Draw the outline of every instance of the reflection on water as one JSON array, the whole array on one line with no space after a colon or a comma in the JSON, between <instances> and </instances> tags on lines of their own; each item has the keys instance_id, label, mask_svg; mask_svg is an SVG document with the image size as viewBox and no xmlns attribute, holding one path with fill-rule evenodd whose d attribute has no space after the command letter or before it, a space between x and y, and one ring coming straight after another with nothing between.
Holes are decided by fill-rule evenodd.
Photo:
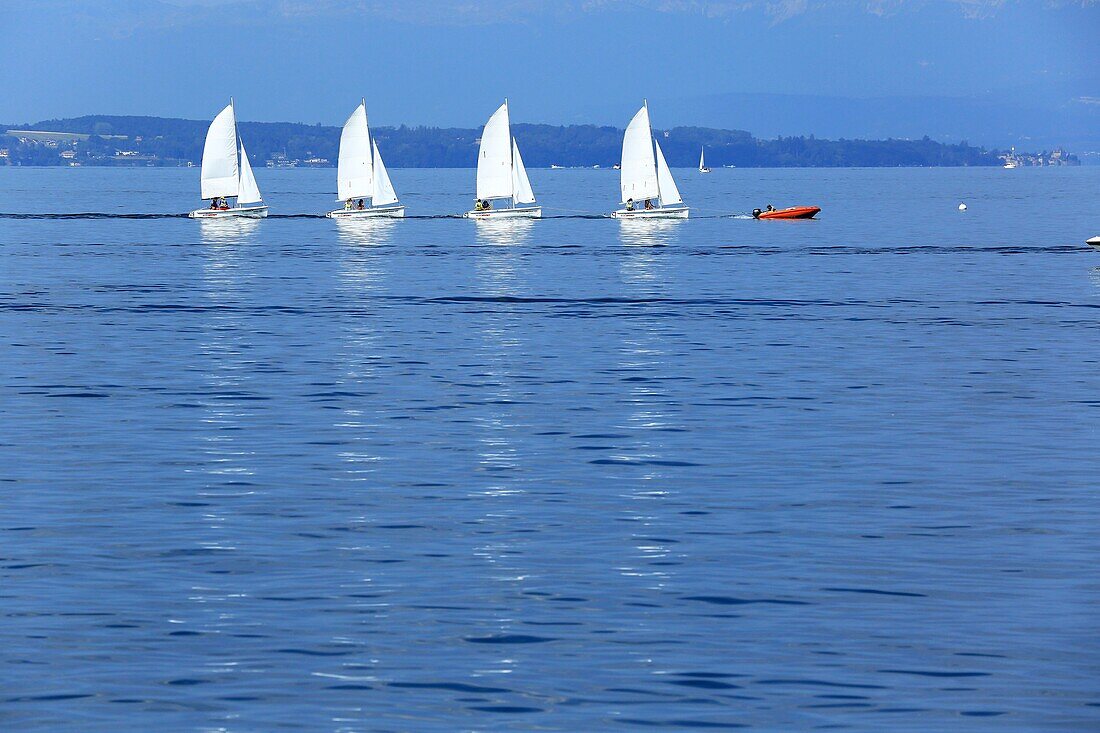
<instances>
[{"instance_id":1,"label":"reflection on water","mask_svg":"<svg viewBox=\"0 0 1100 733\"><path fill-rule=\"evenodd\" d=\"M687 220L673 219L620 219L620 239L623 245L644 247L665 246L673 242L679 230L680 225Z\"/></svg>"},{"instance_id":2,"label":"reflection on water","mask_svg":"<svg viewBox=\"0 0 1100 733\"><path fill-rule=\"evenodd\" d=\"M1100 288L1100 267L1093 267L1089 272L1089 279L1092 283L1094 285Z\"/></svg>"},{"instance_id":3,"label":"reflection on water","mask_svg":"<svg viewBox=\"0 0 1100 733\"><path fill-rule=\"evenodd\" d=\"M501 245L519 245L526 244L530 237L532 228L536 220L530 219L516 218L518 219L488 220L475 220L478 241L484 244Z\"/></svg>"},{"instance_id":4,"label":"reflection on water","mask_svg":"<svg viewBox=\"0 0 1100 733\"><path fill-rule=\"evenodd\" d=\"M669 250L650 246L640 246L624 252L620 264L621 280L634 288L636 297L652 297L663 292L666 278L670 276L666 271L666 266L671 254Z\"/></svg>"},{"instance_id":5,"label":"reflection on water","mask_svg":"<svg viewBox=\"0 0 1100 733\"><path fill-rule=\"evenodd\" d=\"M386 274L384 266L388 261L388 253L369 247L384 244L391 235L396 222L379 220L336 220L340 242L356 246L340 247L337 290L340 301L355 312L372 312L372 317L352 317L339 320L339 348L333 356L339 366L337 387L351 394L361 394L371 389L381 360L378 321L373 312L379 302L375 297L383 287ZM334 425L343 435L344 448L337 453L342 464L338 481L367 482L377 470L381 458L377 450L371 449L372 437L384 431L378 411L365 408L359 399L343 401L339 410L333 410ZM364 516L355 521L366 521Z\"/></svg>"},{"instance_id":6,"label":"reflection on water","mask_svg":"<svg viewBox=\"0 0 1100 733\"><path fill-rule=\"evenodd\" d=\"M647 589L662 589L668 583L671 549L659 537L668 536L661 524L662 513L654 510L652 502L673 498L678 493L672 489L667 468L663 465L668 459L667 435L684 427L672 421L667 406L674 401L670 391L670 367L665 335L660 332L660 320L644 317L638 319L633 328L623 334L617 368L624 390L618 401L627 409L623 421L618 425L630 439L617 458L632 466L632 481L626 496L636 502L625 507L626 518L638 528L632 534L636 562L619 568L623 576L642 579ZM668 253L643 247L627 253L620 262L621 276L627 292L638 298L663 294L665 290L663 267ZM623 221L624 244L628 225L633 234L650 239L669 235L677 221Z\"/></svg>"},{"instance_id":7,"label":"reflection on water","mask_svg":"<svg viewBox=\"0 0 1100 733\"><path fill-rule=\"evenodd\" d=\"M469 417L476 446L477 466L468 496L483 507L477 520L478 534L486 537L471 548L472 554L485 569L477 574L486 579L484 595L491 598L517 597L523 593L532 574L526 549L529 540L518 532L531 499L523 485L527 458L515 438L524 432L521 406L528 396L523 387L522 373L527 363L518 305L501 301L482 311L476 332L476 361L474 365L478 396ZM521 292L521 252L509 247L485 249L477 253L477 290L484 296L509 297ZM516 244L530 232L531 220L477 222L478 239L490 244ZM499 653L481 657L476 675L499 676L521 673L524 668L523 657L504 647ZM500 638L527 631L512 612L494 612L485 629Z\"/></svg>"},{"instance_id":8,"label":"reflection on water","mask_svg":"<svg viewBox=\"0 0 1100 733\"><path fill-rule=\"evenodd\" d=\"M211 244L230 244L237 243L250 238L256 231L262 220L251 218L234 218L219 219L199 219L201 237L204 243Z\"/></svg>"},{"instance_id":9,"label":"reflection on water","mask_svg":"<svg viewBox=\"0 0 1100 733\"><path fill-rule=\"evenodd\" d=\"M240 553L249 551L241 518L257 493L259 458L248 436L256 408L254 388L255 372L252 338L241 309L248 297L252 261L246 248L234 247L257 229L258 220L201 221L202 239L212 246L203 251L202 279L199 284L205 304L198 354L194 367L200 374L202 394L196 398L197 442L189 470L198 477L193 509L184 510L195 512L195 543L208 559L187 591L188 606L178 608L176 622L201 633L229 633L250 622L240 614L240 600L244 595L239 579L224 570L236 562ZM233 657L204 662L205 672L221 674L241 663Z\"/></svg>"},{"instance_id":10,"label":"reflection on water","mask_svg":"<svg viewBox=\"0 0 1100 733\"><path fill-rule=\"evenodd\" d=\"M334 219L337 229L338 237L342 244L364 246L374 246L388 244L394 235L394 228L398 225L398 221L391 218L379 217L377 218L353 219Z\"/></svg>"}]
</instances>

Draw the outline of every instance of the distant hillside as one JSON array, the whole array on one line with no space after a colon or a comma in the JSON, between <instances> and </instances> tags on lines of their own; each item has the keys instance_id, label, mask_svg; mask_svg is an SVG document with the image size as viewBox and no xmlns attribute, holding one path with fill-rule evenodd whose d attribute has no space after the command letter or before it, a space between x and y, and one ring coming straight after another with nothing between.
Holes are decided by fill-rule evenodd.
<instances>
[{"instance_id":1,"label":"distant hillside","mask_svg":"<svg viewBox=\"0 0 1100 733\"><path fill-rule=\"evenodd\" d=\"M770 140L756 139L749 132L696 127L679 127L655 132L672 167L697 166L700 148L705 147L709 166L768 167L940 166L980 166L1001 164L996 153L962 143L944 144L925 138L918 140L827 140L811 137L786 137ZM200 163L207 121L97 115L0 127L0 165L117 165L174 166ZM525 162L532 167L613 165L619 161L623 131L612 127L588 125L564 126L517 124L512 128L522 147ZM475 167L480 129L414 127L372 128L386 161L392 167ZM254 165L334 165L338 155L339 127L303 124L242 122L239 127Z\"/></svg>"}]
</instances>

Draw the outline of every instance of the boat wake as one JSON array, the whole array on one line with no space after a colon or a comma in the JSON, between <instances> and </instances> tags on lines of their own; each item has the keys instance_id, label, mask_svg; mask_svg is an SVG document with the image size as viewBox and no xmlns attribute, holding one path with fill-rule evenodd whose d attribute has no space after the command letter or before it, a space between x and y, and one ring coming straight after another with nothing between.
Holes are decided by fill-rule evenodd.
<instances>
[{"instance_id":1,"label":"boat wake","mask_svg":"<svg viewBox=\"0 0 1100 733\"><path fill-rule=\"evenodd\" d=\"M0 213L0 219L52 219L56 220L73 219L165 219L188 218L188 214L184 213L111 213L89 212L81 212L77 213Z\"/></svg>"}]
</instances>

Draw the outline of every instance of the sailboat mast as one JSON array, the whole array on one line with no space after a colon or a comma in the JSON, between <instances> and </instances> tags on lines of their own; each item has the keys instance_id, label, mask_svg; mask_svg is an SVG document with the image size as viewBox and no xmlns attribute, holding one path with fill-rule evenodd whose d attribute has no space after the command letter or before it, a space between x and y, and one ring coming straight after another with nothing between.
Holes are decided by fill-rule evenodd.
<instances>
[{"instance_id":1,"label":"sailboat mast","mask_svg":"<svg viewBox=\"0 0 1100 733\"><path fill-rule=\"evenodd\" d=\"M657 169L658 163L656 155L656 147L657 143L655 137L653 136L652 123L648 113L648 100L643 98L643 106L647 112L647 121L649 124L650 152L654 157L654 168ZM663 199L660 184L660 176L658 171L657 180L658 200L663 207Z\"/></svg>"},{"instance_id":2,"label":"sailboat mast","mask_svg":"<svg viewBox=\"0 0 1100 733\"><path fill-rule=\"evenodd\" d=\"M508 123L509 155L510 171L510 179L512 183L512 193L511 200L513 209L516 208L516 193L515 189L516 185L514 152L515 150L515 138L511 135L510 120L510 114L509 112ZM508 103L508 98L505 98L504 105L507 111Z\"/></svg>"},{"instance_id":3,"label":"sailboat mast","mask_svg":"<svg viewBox=\"0 0 1100 733\"><path fill-rule=\"evenodd\" d=\"M234 125L235 147L236 148L235 155L238 155L240 147L240 139L235 108L235 99L231 95L231 102L230 106L233 112ZM238 159L238 199L239 201L240 175L241 167Z\"/></svg>"},{"instance_id":4,"label":"sailboat mast","mask_svg":"<svg viewBox=\"0 0 1100 733\"><path fill-rule=\"evenodd\" d=\"M360 97L360 102L363 107L363 121L366 122L366 154L373 155L373 151L371 146L374 142L371 138L371 121L366 118L366 97ZM374 206L374 177L376 174L374 167L374 157L371 157L371 206Z\"/></svg>"}]
</instances>

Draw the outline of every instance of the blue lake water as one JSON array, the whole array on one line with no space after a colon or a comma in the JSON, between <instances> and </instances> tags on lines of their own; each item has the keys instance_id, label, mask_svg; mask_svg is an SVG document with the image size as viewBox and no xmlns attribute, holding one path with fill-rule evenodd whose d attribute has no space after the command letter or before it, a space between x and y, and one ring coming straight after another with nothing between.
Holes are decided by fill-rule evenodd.
<instances>
[{"instance_id":1,"label":"blue lake water","mask_svg":"<svg viewBox=\"0 0 1100 733\"><path fill-rule=\"evenodd\" d=\"M508 228L443 217L346 225L307 216L335 207L333 170L257 170L273 218L225 224L113 215L181 213L197 206L197 170L0 169L0 728L16 731L580 731L629 730L1084 731L1100 726L1098 423L1100 419L1100 255L1083 244L1100 231L1100 169L716 170L711 176L676 172L695 219L649 226L592 217L616 206L615 171L530 171L548 219ZM391 171L410 216L458 214L472 204L473 171ZM720 216L764 205L821 204L818 222L764 222ZM112 217L20 218L8 214L85 212Z\"/></svg>"}]
</instances>

